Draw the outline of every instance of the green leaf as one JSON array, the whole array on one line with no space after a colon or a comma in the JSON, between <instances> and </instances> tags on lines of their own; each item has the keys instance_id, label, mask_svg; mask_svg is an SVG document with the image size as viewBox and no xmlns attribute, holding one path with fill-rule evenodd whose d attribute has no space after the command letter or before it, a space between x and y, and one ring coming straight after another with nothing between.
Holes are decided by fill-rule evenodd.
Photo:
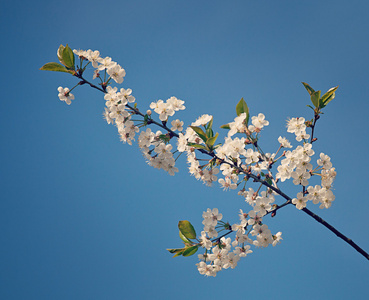
<instances>
[{"instance_id":1,"label":"green leaf","mask_svg":"<svg viewBox=\"0 0 369 300\"><path fill-rule=\"evenodd\" d=\"M312 94L311 95L311 100L314 106L317 108L319 107L319 101L321 93L321 91L317 91Z\"/></svg>"},{"instance_id":2,"label":"green leaf","mask_svg":"<svg viewBox=\"0 0 369 300\"><path fill-rule=\"evenodd\" d=\"M206 143L209 147L213 147L214 144L219 134L217 132L215 136L208 139Z\"/></svg>"},{"instance_id":3,"label":"green leaf","mask_svg":"<svg viewBox=\"0 0 369 300\"><path fill-rule=\"evenodd\" d=\"M200 127L194 126L190 126L197 134L205 143L207 141L207 137L205 133Z\"/></svg>"},{"instance_id":4,"label":"green leaf","mask_svg":"<svg viewBox=\"0 0 369 300\"><path fill-rule=\"evenodd\" d=\"M310 96L316 91L314 89L310 87L311 86L306 83L302 82L302 83L307 91L308 91L308 92Z\"/></svg>"},{"instance_id":5,"label":"green leaf","mask_svg":"<svg viewBox=\"0 0 369 300\"><path fill-rule=\"evenodd\" d=\"M67 44L62 53L62 57L64 65L68 68L74 70L75 68L74 63L75 65L75 59L74 54L71 48Z\"/></svg>"},{"instance_id":6,"label":"green leaf","mask_svg":"<svg viewBox=\"0 0 369 300\"><path fill-rule=\"evenodd\" d=\"M311 108L313 110L315 109L310 105L306 105L306 106Z\"/></svg>"},{"instance_id":7,"label":"green leaf","mask_svg":"<svg viewBox=\"0 0 369 300\"><path fill-rule=\"evenodd\" d=\"M191 244L191 241L184 236L181 231L179 231L179 235L183 242Z\"/></svg>"},{"instance_id":8,"label":"green leaf","mask_svg":"<svg viewBox=\"0 0 369 300\"><path fill-rule=\"evenodd\" d=\"M207 148L203 145L198 144L189 142L186 144L191 147L195 147L194 148L207 150Z\"/></svg>"},{"instance_id":9,"label":"green leaf","mask_svg":"<svg viewBox=\"0 0 369 300\"><path fill-rule=\"evenodd\" d=\"M182 251L177 253L173 256L174 257L172 258L177 257L183 254L184 251Z\"/></svg>"},{"instance_id":10,"label":"green leaf","mask_svg":"<svg viewBox=\"0 0 369 300\"><path fill-rule=\"evenodd\" d=\"M214 135L214 133L212 129L211 128L207 128L209 129L206 129L206 135L208 138L212 138Z\"/></svg>"},{"instance_id":11,"label":"green leaf","mask_svg":"<svg viewBox=\"0 0 369 300\"><path fill-rule=\"evenodd\" d=\"M61 44L58 49L57 54L59 61L63 64L64 64L62 54L63 54L63 50L66 48Z\"/></svg>"},{"instance_id":12,"label":"green leaf","mask_svg":"<svg viewBox=\"0 0 369 300\"><path fill-rule=\"evenodd\" d=\"M195 239L196 237L196 233L194 228L190 222L186 220L182 220L184 221L179 221L178 226L179 229L184 236L189 239Z\"/></svg>"},{"instance_id":13,"label":"green leaf","mask_svg":"<svg viewBox=\"0 0 369 300\"><path fill-rule=\"evenodd\" d=\"M249 114L249 110L247 105L243 98L241 98L241 99L236 106L236 110L237 116L238 116L243 113L246 113L246 119L248 123Z\"/></svg>"},{"instance_id":14,"label":"green leaf","mask_svg":"<svg viewBox=\"0 0 369 300\"><path fill-rule=\"evenodd\" d=\"M167 249L169 252L173 254L174 253L176 254L172 257L176 257L182 255L182 254L185 250L185 248L181 248L179 249Z\"/></svg>"},{"instance_id":15,"label":"green leaf","mask_svg":"<svg viewBox=\"0 0 369 300\"><path fill-rule=\"evenodd\" d=\"M169 144L170 139L166 134L163 134L159 135L159 140L160 138L163 142L167 144L168 142Z\"/></svg>"},{"instance_id":16,"label":"green leaf","mask_svg":"<svg viewBox=\"0 0 369 300\"><path fill-rule=\"evenodd\" d=\"M206 128L206 134L208 138L210 138L214 136L214 133L212 129L213 123L213 117L212 117L208 124L205 128Z\"/></svg>"},{"instance_id":17,"label":"green leaf","mask_svg":"<svg viewBox=\"0 0 369 300\"><path fill-rule=\"evenodd\" d=\"M186 249L184 248L179 248L175 249L165 249L167 250L171 253L176 253L180 251Z\"/></svg>"},{"instance_id":18,"label":"green leaf","mask_svg":"<svg viewBox=\"0 0 369 300\"><path fill-rule=\"evenodd\" d=\"M74 72L70 70L68 70L62 65L58 63L54 62L50 62L41 67L40 70L53 71L60 72L64 72L73 74Z\"/></svg>"},{"instance_id":19,"label":"green leaf","mask_svg":"<svg viewBox=\"0 0 369 300\"><path fill-rule=\"evenodd\" d=\"M213 117L212 117L207 126L206 129L212 129L213 123Z\"/></svg>"},{"instance_id":20,"label":"green leaf","mask_svg":"<svg viewBox=\"0 0 369 300\"><path fill-rule=\"evenodd\" d=\"M229 131L230 127L229 124L225 124L219 127L223 129L228 129Z\"/></svg>"},{"instance_id":21,"label":"green leaf","mask_svg":"<svg viewBox=\"0 0 369 300\"><path fill-rule=\"evenodd\" d=\"M196 253L198 249L198 246L192 246L188 248L186 248L186 250L181 254L185 257L191 256L192 255Z\"/></svg>"},{"instance_id":22,"label":"green leaf","mask_svg":"<svg viewBox=\"0 0 369 300\"><path fill-rule=\"evenodd\" d=\"M330 89L321 97L320 102L320 108L324 108L327 104L335 98L335 92L338 88L338 86Z\"/></svg>"}]
</instances>

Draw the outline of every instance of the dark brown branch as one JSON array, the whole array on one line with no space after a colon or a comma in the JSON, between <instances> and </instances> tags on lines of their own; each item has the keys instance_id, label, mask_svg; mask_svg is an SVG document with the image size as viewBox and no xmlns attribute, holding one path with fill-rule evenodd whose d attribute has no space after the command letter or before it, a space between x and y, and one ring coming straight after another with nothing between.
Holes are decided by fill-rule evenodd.
<instances>
[{"instance_id":1,"label":"dark brown branch","mask_svg":"<svg viewBox=\"0 0 369 300\"><path fill-rule=\"evenodd\" d=\"M369 260L369 254L367 253L355 243L350 239L348 238L332 226L320 217L308 209L307 208L303 208L302 211L303 211L310 216L327 228L335 234L340 238L350 245L357 251L367 259Z\"/></svg>"}]
</instances>

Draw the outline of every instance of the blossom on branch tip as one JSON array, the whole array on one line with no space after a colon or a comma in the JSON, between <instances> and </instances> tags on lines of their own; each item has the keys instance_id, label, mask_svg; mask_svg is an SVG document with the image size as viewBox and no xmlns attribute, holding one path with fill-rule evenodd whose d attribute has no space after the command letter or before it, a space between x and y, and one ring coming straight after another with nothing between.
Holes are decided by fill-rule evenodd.
<instances>
[{"instance_id":1,"label":"blossom on branch tip","mask_svg":"<svg viewBox=\"0 0 369 300\"><path fill-rule=\"evenodd\" d=\"M74 100L74 95L70 93L70 92L69 88L62 88L61 86L57 89L59 93L58 96L60 100L65 102L69 105L71 104L71 100Z\"/></svg>"},{"instance_id":2,"label":"blossom on branch tip","mask_svg":"<svg viewBox=\"0 0 369 300\"><path fill-rule=\"evenodd\" d=\"M280 136L278 139L278 141L284 149L285 148L292 148L292 147L289 141L285 138Z\"/></svg>"}]
</instances>

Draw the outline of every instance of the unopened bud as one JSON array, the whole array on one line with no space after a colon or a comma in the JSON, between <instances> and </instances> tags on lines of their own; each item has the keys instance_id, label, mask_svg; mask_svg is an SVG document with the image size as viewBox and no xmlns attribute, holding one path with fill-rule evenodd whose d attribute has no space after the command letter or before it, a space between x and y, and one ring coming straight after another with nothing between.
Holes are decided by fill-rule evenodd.
<instances>
[{"instance_id":1,"label":"unopened bud","mask_svg":"<svg viewBox=\"0 0 369 300\"><path fill-rule=\"evenodd\" d=\"M152 112L151 110L147 110L146 114L149 116L151 116Z\"/></svg>"},{"instance_id":2,"label":"unopened bud","mask_svg":"<svg viewBox=\"0 0 369 300\"><path fill-rule=\"evenodd\" d=\"M312 141L313 142L317 141L317 138L313 138Z\"/></svg>"}]
</instances>

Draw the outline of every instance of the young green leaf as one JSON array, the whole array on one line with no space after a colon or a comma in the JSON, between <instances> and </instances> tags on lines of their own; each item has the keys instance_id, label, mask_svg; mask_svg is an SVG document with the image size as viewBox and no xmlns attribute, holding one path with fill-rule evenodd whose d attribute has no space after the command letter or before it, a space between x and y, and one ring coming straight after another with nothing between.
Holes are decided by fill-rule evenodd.
<instances>
[{"instance_id":1,"label":"young green leaf","mask_svg":"<svg viewBox=\"0 0 369 300\"><path fill-rule=\"evenodd\" d=\"M172 257L176 257L182 255L182 254L185 250L185 248L182 248L178 249L167 249L169 252L173 254L173 253L176 254Z\"/></svg>"},{"instance_id":2,"label":"young green leaf","mask_svg":"<svg viewBox=\"0 0 369 300\"><path fill-rule=\"evenodd\" d=\"M320 108L324 108L327 104L335 98L335 92L338 88L338 86L330 89L321 97L320 102Z\"/></svg>"},{"instance_id":3,"label":"young green leaf","mask_svg":"<svg viewBox=\"0 0 369 300\"><path fill-rule=\"evenodd\" d=\"M208 147L213 147L214 144L219 134L217 132L215 136L208 139L206 143L206 145L210 146Z\"/></svg>"},{"instance_id":4,"label":"young green leaf","mask_svg":"<svg viewBox=\"0 0 369 300\"><path fill-rule=\"evenodd\" d=\"M189 239L195 239L196 237L196 233L194 228L190 222L186 220L182 220L184 221L179 221L178 226L179 229L184 236Z\"/></svg>"},{"instance_id":5,"label":"young green leaf","mask_svg":"<svg viewBox=\"0 0 369 300\"><path fill-rule=\"evenodd\" d=\"M213 116L206 127L206 129L212 129L213 123Z\"/></svg>"},{"instance_id":6,"label":"young green leaf","mask_svg":"<svg viewBox=\"0 0 369 300\"><path fill-rule=\"evenodd\" d=\"M41 67L40 70L54 71L59 72L65 72L73 74L74 72L75 71L68 70L62 65L58 63L54 62L50 62Z\"/></svg>"},{"instance_id":7,"label":"young green leaf","mask_svg":"<svg viewBox=\"0 0 369 300\"><path fill-rule=\"evenodd\" d=\"M237 116L238 116L243 113L246 113L247 119L248 122L249 111L248 107L246 103L242 97L241 99L236 106L236 110Z\"/></svg>"},{"instance_id":8,"label":"young green leaf","mask_svg":"<svg viewBox=\"0 0 369 300\"><path fill-rule=\"evenodd\" d=\"M180 252L178 252L173 256L174 257L172 258L177 257L183 254L184 250Z\"/></svg>"},{"instance_id":9,"label":"young green leaf","mask_svg":"<svg viewBox=\"0 0 369 300\"><path fill-rule=\"evenodd\" d=\"M310 96L316 91L314 89L310 87L311 86L306 83L302 82L302 83L307 91L308 91L308 92Z\"/></svg>"},{"instance_id":10,"label":"young green leaf","mask_svg":"<svg viewBox=\"0 0 369 300\"><path fill-rule=\"evenodd\" d=\"M210 138L214 136L213 129L212 131L213 121L213 117L212 117L208 124L205 128L206 128L206 134L208 138Z\"/></svg>"},{"instance_id":11,"label":"young green leaf","mask_svg":"<svg viewBox=\"0 0 369 300\"><path fill-rule=\"evenodd\" d=\"M229 124L225 124L219 127L223 129L228 129L229 131L230 127Z\"/></svg>"},{"instance_id":12,"label":"young green leaf","mask_svg":"<svg viewBox=\"0 0 369 300\"><path fill-rule=\"evenodd\" d=\"M207 141L207 137L205 133L200 127L194 126L190 126L197 134L205 143Z\"/></svg>"},{"instance_id":13,"label":"young green leaf","mask_svg":"<svg viewBox=\"0 0 369 300\"><path fill-rule=\"evenodd\" d=\"M165 134L161 134L160 136L159 134L159 139L163 141L163 142L167 144L168 142L169 144L170 138Z\"/></svg>"},{"instance_id":14,"label":"young green leaf","mask_svg":"<svg viewBox=\"0 0 369 300\"><path fill-rule=\"evenodd\" d=\"M203 145L198 144L189 142L186 144L191 147L193 147L199 149L207 150L207 148Z\"/></svg>"},{"instance_id":15,"label":"young green leaf","mask_svg":"<svg viewBox=\"0 0 369 300\"><path fill-rule=\"evenodd\" d=\"M314 106L317 108L319 107L319 101L321 93L321 91L317 91L311 94L311 100Z\"/></svg>"},{"instance_id":16,"label":"young green leaf","mask_svg":"<svg viewBox=\"0 0 369 300\"><path fill-rule=\"evenodd\" d=\"M206 131L206 135L208 138L212 138L214 135L214 133L212 129L210 128L209 127Z\"/></svg>"},{"instance_id":17,"label":"young green leaf","mask_svg":"<svg viewBox=\"0 0 369 300\"><path fill-rule=\"evenodd\" d=\"M184 236L181 231L179 231L179 235L183 242L186 243L191 244L191 241Z\"/></svg>"},{"instance_id":18,"label":"young green leaf","mask_svg":"<svg viewBox=\"0 0 369 300\"><path fill-rule=\"evenodd\" d=\"M181 254L185 257L186 257L190 256L196 253L198 249L198 248L197 244L196 246L192 246L188 248L186 248L186 250Z\"/></svg>"},{"instance_id":19,"label":"young green leaf","mask_svg":"<svg viewBox=\"0 0 369 300\"><path fill-rule=\"evenodd\" d=\"M73 70L75 69L75 59L74 54L71 48L67 44L63 51L62 56L63 61L66 67Z\"/></svg>"},{"instance_id":20,"label":"young green leaf","mask_svg":"<svg viewBox=\"0 0 369 300\"><path fill-rule=\"evenodd\" d=\"M165 249L167 250L171 253L176 253L181 251L185 249L186 248L179 248L175 249Z\"/></svg>"},{"instance_id":21,"label":"young green leaf","mask_svg":"<svg viewBox=\"0 0 369 300\"><path fill-rule=\"evenodd\" d=\"M59 61L64 65L63 59L62 55L65 47L61 44L58 49L57 54Z\"/></svg>"}]
</instances>

